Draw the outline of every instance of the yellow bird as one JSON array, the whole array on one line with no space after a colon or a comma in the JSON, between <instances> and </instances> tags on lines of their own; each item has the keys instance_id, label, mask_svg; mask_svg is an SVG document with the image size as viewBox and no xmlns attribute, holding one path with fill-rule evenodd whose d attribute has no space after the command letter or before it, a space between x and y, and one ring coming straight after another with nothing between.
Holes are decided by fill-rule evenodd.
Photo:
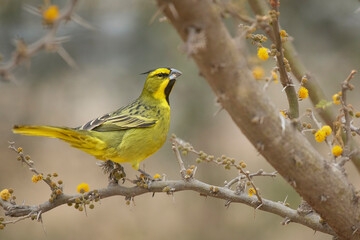
<instances>
[{"instance_id":1,"label":"yellow bird","mask_svg":"<svg viewBox=\"0 0 360 240\"><path fill-rule=\"evenodd\" d=\"M139 163L161 148L165 141L168 133L170 121L170 112L169 97L176 80L182 73L176 69L170 68L160 68L143 73L148 75L142 92L139 98L128 105L117 110L99 117L77 128L46 126L41 126L15 125L13 129L14 133L29 135L58 138L68 143L72 146L94 156L98 159L105 161L110 160L117 163L129 162L135 170L139 170Z\"/></svg>"}]
</instances>

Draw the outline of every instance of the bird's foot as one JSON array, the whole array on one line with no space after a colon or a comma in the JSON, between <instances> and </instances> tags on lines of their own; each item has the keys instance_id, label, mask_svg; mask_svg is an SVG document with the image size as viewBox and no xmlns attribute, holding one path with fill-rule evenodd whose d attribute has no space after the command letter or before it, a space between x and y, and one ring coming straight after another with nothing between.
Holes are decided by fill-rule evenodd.
<instances>
[{"instance_id":1,"label":"bird's foot","mask_svg":"<svg viewBox=\"0 0 360 240\"><path fill-rule=\"evenodd\" d=\"M103 170L105 174L109 174L109 182L112 183L118 184L118 181L122 179L124 184L125 180L126 174L123 167L118 163L116 163L110 160L108 160L104 162L100 164L100 165Z\"/></svg>"}]
</instances>

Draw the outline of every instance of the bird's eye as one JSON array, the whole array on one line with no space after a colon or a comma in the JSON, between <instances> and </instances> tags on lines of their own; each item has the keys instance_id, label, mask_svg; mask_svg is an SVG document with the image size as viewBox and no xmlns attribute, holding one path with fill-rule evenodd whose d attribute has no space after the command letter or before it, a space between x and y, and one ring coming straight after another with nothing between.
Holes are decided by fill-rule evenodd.
<instances>
[{"instance_id":1,"label":"bird's eye","mask_svg":"<svg viewBox=\"0 0 360 240\"><path fill-rule=\"evenodd\" d=\"M165 76L165 74L161 73L160 73L156 75L160 78L161 78Z\"/></svg>"}]
</instances>

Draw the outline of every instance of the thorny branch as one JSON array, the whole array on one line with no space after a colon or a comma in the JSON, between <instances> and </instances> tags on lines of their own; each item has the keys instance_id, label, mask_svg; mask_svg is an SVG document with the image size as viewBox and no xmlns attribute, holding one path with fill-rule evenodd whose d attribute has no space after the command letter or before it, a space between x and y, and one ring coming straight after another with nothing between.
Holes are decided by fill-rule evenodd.
<instances>
[{"instance_id":1,"label":"thorny branch","mask_svg":"<svg viewBox=\"0 0 360 240\"><path fill-rule=\"evenodd\" d=\"M236 178L239 180L246 178L255 191L255 194L261 206L262 202L262 199L260 195L259 191L256 187L252 179L252 177L257 176L276 176L276 172L272 173L263 173L263 171L258 171L258 172L254 174L250 174L250 172L243 169L246 167L246 164L242 161L238 164L235 163L235 159L227 159L224 155L221 159L219 158L215 159L214 156L205 154L204 152L195 150L193 146L192 146L188 143L178 138L172 136L171 140L173 143L173 145L180 147L182 151L183 150L187 152L191 152L196 154L199 155L201 161L212 162L218 165L224 165L227 170L228 168L232 167L236 168L239 172L239 176ZM179 151L177 157L177 159L181 158ZM226 186L229 188L233 184ZM182 165L184 164L180 164L180 166Z\"/></svg>"},{"instance_id":2,"label":"thorny branch","mask_svg":"<svg viewBox=\"0 0 360 240\"><path fill-rule=\"evenodd\" d=\"M280 80L282 84L285 89L285 92L287 96L289 104L289 116L292 120L299 117L299 108L298 104L297 95L291 79L289 77L287 68L285 66L285 61L288 61L284 57L282 42L280 34L278 0L274 0L273 9L270 13L272 24L274 40L275 40L275 46L277 51L276 56L277 61L278 65L278 70L280 74Z\"/></svg>"},{"instance_id":3,"label":"thorny branch","mask_svg":"<svg viewBox=\"0 0 360 240\"><path fill-rule=\"evenodd\" d=\"M62 10L60 15L54 22L46 34L38 40L28 45L27 45L21 40L17 40L16 44L17 46L16 50L14 51L10 60L5 63L0 65L0 76L3 80L8 81L15 81L15 77L11 73L15 68L24 62L27 61L42 50L54 50L72 67L77 67L75 62L61 45L67 38L61 37L57 38L56 34L61 23L66 22L72 19L74 10L78 0L69 0L67 6Z\"/></svg>"},{"instance_id":4,"label":"thorny branch","mask_svg":"<svg viewBox=\"0 0 360 240\"><path fill-rule=\"evenodd\" d=\"M266 176L275 177L277 176L277 172L276 171L271 173L266 173L261 168L258 172L250 174L247 176L251 179L256 176ZM245 178L247 177L245 175L241 175L233 179L228 182L225 183L225 187L227 188L231 188L231 186Z\"/></svg>"},{"instance_id":5,"label":"thorny branch","mask_svg":"<svg viewBox=\"0 0 360 240\"><path fill-rule=\"evenodd\" d=\"M342 112L343 110L345 120L344 127L345 132L346 136L344 150L343 156L344 154L344 156L341 162L339 162L339 165L342 166L350 159L349 157L350 153L351 129L351 120L349 111L349 107L347 104L347 90L351 90L355 87L350 83L350 81L354 76L357 72L356 70L352 70L348 77L345 79L341 86L342 87L341 94L342 92L341 96Z\"/></svg>"},{"instance_id":6,"label":"thorny branch","mask_svg":"<svg viewBox=\"0 0 360 240\"><path fill-rule=\"evenodd\" d=\"M5 211L5 215L17 219L2 221L2 224L12 224L28 218L39 220L40 222L42 214L62 205L67 204L78 203L79 199L90 201L98 199L103 199L114 196L124 196L126 200L131 199L137 196L148 193L164 192L168 194L174 194L174 192L184 191L188 190L198 192L202 196L208 196L226 200L226 202L241 203L245 204L256 209L272 213L280 216L286 218L288 222L294 222L302 224L311 228L316 231L320 231L332 235L336 235L326 223L321 223L319 214L313 213L302 216L299 212L286 206L281 202L276 202L262 198L260 206L258 201L243 192L239 192L231 189L229 183L223 187L210 185L194 178L194 174L190 177L183 177L186 173L184 162L178 149L185 142L178 138L172 138L174 152L175 152L180 168L185 171L182 175L182 180L173 180L149 181L147 185L128 187L112 183L110 183L107 187L81 194L67 194L63 193L57 196L52 202L48 201L38 205L19 205L12 201L7 201L0 199L0 205ZM245 173L250 180L256 176L269 176L274 177L276 173L265 173L261 170L255 173ZM35 174L40 174L33 166L33 163L25 162ZM12 142L10 148L16 151L22 157L22 151L19 152ZM193 152L198 153L195 149Z\"/></svg>"},{"instance_id":7,"label":"thorny branch","mask_svg":"<svg viewBox=\"0 0 360 240\"><path fill-rule=\"evenodd\" d=\"M30 157L26 155L25 156L21 147L17 148L15 147L14 142L9 142L9 149L11 149L17 153L18 155L18 160L25 164L29 167L29 170L37 175L43 174L42 173L35 169L34 163L30 158ZM53 188L51 185L51 181L47 179L42 179L47 183L52 190Z\"/></svg>"},{"instance_id":8,"label":"thorny branch","mask_svg":"<svg viewBox=\"0 0 360 240\"><path fill-rule=\"evenodd\" d=\"M179 146L177 141L172 141L172 150L174 151L176 158L178 161L178 163L180 167L180 172L183 179L186 179L186 169L183 161L180 154L179 150Z\"/></svg>"}]
</instances>

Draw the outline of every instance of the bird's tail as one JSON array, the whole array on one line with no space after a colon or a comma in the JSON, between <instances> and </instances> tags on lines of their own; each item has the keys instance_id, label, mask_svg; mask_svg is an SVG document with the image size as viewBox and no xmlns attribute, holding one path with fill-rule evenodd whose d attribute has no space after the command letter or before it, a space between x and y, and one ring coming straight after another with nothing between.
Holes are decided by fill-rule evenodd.
<instances>
[{"instance_id":1,"label":"bird's tail","mask_svg":"<svg viewBox=\"0 0 360 240\"><path fill-rule=\"evenodd\" d=\"M91 135L89 131L85 130L78 130L65 127L41 126L29 126L25 125L21 126L15 125L12 129L14 133L26 135L41 136L47 137L58 138L66 142L70 143L70 145L74 147L82 150L88 153L97 157L102 149L103 149L107 146L103 141L96 137Z\"/></svg>"},{"instance_id":2,"label":"bird's tail","mask_svg":"<svg viewBox=\"0 0 360 240\"><path fill-rule=\"evenodd\" d=\"M69 128L63 127L42 126L29 126L25 125L21 126L15 125L13 128L13 132L19 134L25 135L42 136L47 137L58 138L67 142L73 140L73 138L77 135L78 135L75 131Z\"/></svg>"}]
</instances>

